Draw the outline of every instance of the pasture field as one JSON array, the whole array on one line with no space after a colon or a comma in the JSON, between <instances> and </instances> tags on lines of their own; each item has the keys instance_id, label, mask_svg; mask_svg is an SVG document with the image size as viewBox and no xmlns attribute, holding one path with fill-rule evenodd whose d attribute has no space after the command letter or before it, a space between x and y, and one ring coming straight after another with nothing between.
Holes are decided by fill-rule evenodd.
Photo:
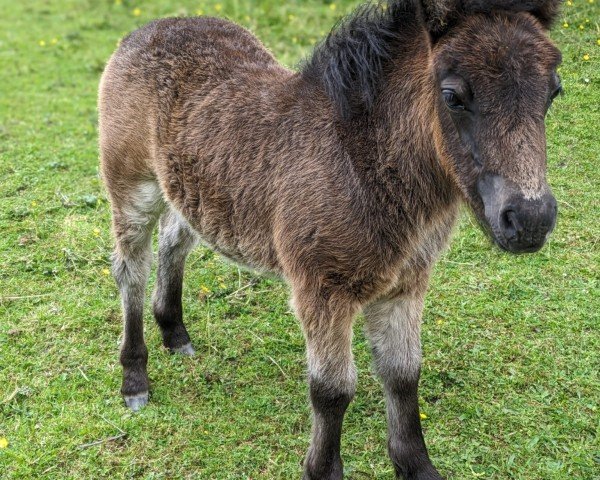
<instances>
[{"instance_id":1,"label":"pasture field","mask_svg":"<svg viewBox=\"0 0 600 480\"><path fill-rule=\"evenodd\" d=\"M349 12L357 1L195 0L165 1L97 0L0 0L0 478L5 479L299 479L310 428L302 334L287 304L287 288L281 283L242 272L205 249L196 250L189 259L184 294L186 323L199 354L191 359L171 355L162 347L148 307L146 313L152 403L137 415L126 410L119 394L121 375L117 352L121 333L120 304L108 267L112 247L109 206L98 176L96 93L101 71L121 36L155 17L206 14L228 17L252 29L286 66L295 66L341 15ZM565 92L553 105L547 119L550 182L559 202L559 224L548 245L537 255L510 256L493 247L465 212L453 242L436 267L426 305L423 330L424 363L420 391L424 430L433 462L451 479L600 480L600 279L600 171L600 0L568 0L552 33L565 58L560 70ZM393 479L393 470L387 457L383 399L358 318L354 347L359 371L358 391L346 417L342 447L347 479Z\"/></svg>"}]
</instances>

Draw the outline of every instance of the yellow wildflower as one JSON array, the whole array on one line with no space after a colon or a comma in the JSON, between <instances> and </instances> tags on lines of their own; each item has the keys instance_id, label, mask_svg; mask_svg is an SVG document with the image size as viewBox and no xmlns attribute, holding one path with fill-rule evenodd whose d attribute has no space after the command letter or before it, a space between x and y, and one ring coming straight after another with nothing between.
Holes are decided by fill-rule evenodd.
<instances>
[{"instance_id":1,"label":"yellow wildflower","mask_svg":"<svg viewBox=\"0 0 600 480\"><path fill-rule=\"evenodd\" d=\"M95 236L99 236L101 232L100 229L96 228L95 227L93 231L94 235Z\"/></svg>"},{"instance_id":2,"label":"yellow wildflower","mask_svg":"<svg viewBox=\"0 0 600 480\"><path fill-rule=\"evenodd\" d=\"M122 0L114 0L114 4L119 6L122 5Z\"/></svg>"},{"instance_id":3,"label":"yellow wildflower","mask_svg":"<svg viewBox=\"0 0 600 480\"><path fill-rule=\"evenodd\" d=\"M426 414L422 413L420 413L420 419L423 420L427 419L429 417Z\"/></svg>"},{"instance_id":4,"label":"yellow wildflower","mask_svg":"<svg viewBox=\"0 0 600 480\"><path fill-rule=\"evenodd\" d=\"M31 204L32 207L36 207L38 204L36 201L32 201Z\"/></svg>"},{"instance_id":5,"label":"yellow wildflower","mask_svg":"<svg viewBox=\"0 0 600 480\"><path fill-rule=\"evenodd\" d=\"M338 6L334 3L333 3L329 5L330 10L335 11L337 7Z\"/></svg>"},{"instance_id":6,"label":"yellow wildflower","mask_svg":"<svg viewBox=\"0 0 600 480\"><path fill-rule=\"evenodd\" d=\"M53 45L56 45L58 43L58 39L57 38L53 38L51 41L52 46Z\"/></svg>"},{"instance_id":7,"label":"yellow wildflower","mask_svg":"<svg viewBox=\"0 0 600 480\"><path fill-rule=\"evenodd\" d=\"M579 29L581 30L585 30L583 29L585 28L583 24L581 25L579 25Z\"/></svg>"},{"instance_id":8,"label":"yellow wildflower","mask_svg":"<svg viewBox=\"0 0 600 480\"><path fill-rule=\"evenodd\" d=\"M589 61L590 59L590 58L589 54L584 54L583 56L583 60L585 61Z\"/></svg>"},{"instance_id":9,"label":"yellow wildflower","mask_svg":"<svg viewBox=\"0 0 600 480\"><path fill-rule=\"evenodd\" d=\"M43 47L47 44L46 43L44 40L40 40L39 42L39 46L42 47Z\"/></svg>"},{"instance_id":10,"label":"yellow wildflower","mask_svg":"<svg viewBox=\"0 0 600 480\"><path fill-rule=\"evenodd\" d=\"M288 21L294 21L296 18L296 16L292 14L289 14L288 17Z\"/></svg>"},{"instance_id":11,"label":"yellow wildflower","mask_svg":"<svg viewBox=\"0 0 600 480\"><path fill-rule=\"evenodd\" d=\"M0 449L2 449L7 448L8 444L8 440L6 438L2 437L0 437Z\"/></svg>"},{"instance_id":12,"label":"yellow wildflower","mask_svg":"<svg viewBox=\"0 0 600 480\"><path fill-rule=\"evenodd\" d=\"M597 45L599 45L600 47L600 39L597 40Z\"/></svg>"},{"instance_id":13,"label":"yellow wildflower","mask_svg":"<svg viewBox=\"0 0 600 480\"><path fill-rule=\"evenodd\" d=\"M196 15L200 16L204 15L204 10L200 9L197 9L196 11Z\"/></svg>"},{"instance_id":14,"label":"yellow wildflower","mask_svg":"<svg viewBox=\"0 0 600 480\"><path fill-rule=\"evenodd\" d=\"M563 28L568 28L569 26L570 25L566 22L563 23Z\"/></svg>"},{"instance_id":15,"label":"yellow wildflower","mask_svg":"<svg viewBox=\"0 0 600 480\"><path fill-rule=\"evenodd\" d=\"M437 325L441 325L443 324L443 320L442 319L438 319L437 321L436 319L436 323Z\"/></svg>"},{"instance_id":16,"label":"yellow wildflower","mask_svg":"<svg viewBox=\"0 0 600 480\"><path fill-rule=\"evenodd\" d=\"M201 291L206 294L210 293L210 289L204 285L201 286Z\"/></svg>"},{"instance_id":17,"label":"yellow wildflower","mask_svg":"<svg viewBox=\"0 0 600 480\"><path fill-rule=\"evenodd\" d=\"M142 13L140 8L135 8L132 12L132 13L135 17L139 17L141 14Z\"/></svg>"},{"instance_id":18,"label":"yellow wildflower","mask_svg":"<svg viewBox=\"0 0 600 480\"><path fill-rule=\"evenodd\" d=\"M104 268L103 270L102 268L102 273L105 277L106 276L110 275L110 270L108 268Z\"/></svg>"},{"instance_id":19,"label":"yellow wildflower","mask_svg":"<svg viewBox=\"0 0 600 480\"><path fill-rule=\"evenodd\" d=\"M572 6L573 4L574 3L570 0L569 0L566 2L567 6Z\"/></svg>"},{"instance_id":20,"label":"yellow wildflower","mask_svg":"<svg viewBox=\"0 0 600 480\"><path fill-rule=\"evenodd\" d=\"M220 12L221 12L223 7L221 7L223 6L219 3L215 4L214 7L215 11Z\"/></svg>"}]
</instances>

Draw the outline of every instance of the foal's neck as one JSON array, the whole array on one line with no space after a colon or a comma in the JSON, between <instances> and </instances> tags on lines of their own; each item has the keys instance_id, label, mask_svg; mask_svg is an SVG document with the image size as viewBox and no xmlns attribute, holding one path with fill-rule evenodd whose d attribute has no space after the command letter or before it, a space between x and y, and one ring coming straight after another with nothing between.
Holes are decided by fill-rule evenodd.
<instances>
[{"instance_id":1,"label":"foal's neck","mask_svg":"<svg viewBox=\"0 0 600 480\"><path fill-rule=\"evenodd\" d=\"M425 56L405 56L389 66L388 77L371 114L360 116L351 121L346 133L345 147L350 155L357 171L380 204L384 203L395 211L401 210L404 214L413 218L432 215L436 212L453 207L458 199L458 191L443 165L440 155L440 127L437 118L435 81Z\"/></svg>"}]
</instances>

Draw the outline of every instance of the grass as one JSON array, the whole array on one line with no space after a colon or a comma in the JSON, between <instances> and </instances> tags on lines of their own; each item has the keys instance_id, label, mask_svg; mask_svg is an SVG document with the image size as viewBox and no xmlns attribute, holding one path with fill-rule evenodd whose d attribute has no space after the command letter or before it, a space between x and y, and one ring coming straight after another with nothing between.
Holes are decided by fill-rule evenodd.
<instances>
[{"instance_id":1,"label":"grass","mask_svg":"<svg viewBox=\"0 0 600 480\"><path fill-rule=\"evenodd\" d=\"M121 330L119 299L108 272L111 247L108 204L97 175L96 87L104 64L122 35L156 16L208 13L226 16L251 28L286 65L294 66L341 15L358 2L245 0L157 2L48 0L0 1L0 319L0 476L4 479L132 478L271 479L299 478L310 425L301 332L288 308L286 286L241 272L204 249L191 254L184 293L187 322L199 355L192 359L170 356L162 347L150 315L146 315L152 395L151 405L136 416L126 411L118 394L121 372L116 358ZM599 187L600 63L599 0L574 0L566 5L552 35L565 55L560 72L567 95L557 100L547 120L550 182L560 203L559 225L546 249L536 255L513 257L494 250L466 214L452 244L436 268L426 306L423 331L424 363L421 385L421 406L431 458L446 477L458 479L600 479L599 411L600 383ZM392 479L393 473L385 451L385 423L382 391L374 376L359 319L356 330L355 349L360 378L357 395L346 417L342 447L348 479Z\"/></svg>"}]
</instances>

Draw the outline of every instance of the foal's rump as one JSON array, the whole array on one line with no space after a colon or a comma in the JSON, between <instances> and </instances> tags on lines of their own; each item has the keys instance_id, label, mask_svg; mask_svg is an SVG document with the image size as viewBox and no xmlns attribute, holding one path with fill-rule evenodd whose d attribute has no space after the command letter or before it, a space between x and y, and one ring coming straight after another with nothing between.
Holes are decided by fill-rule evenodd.
<instances>
[{"instance_id":1,"label":"foal's rump","mask_svg":"<svg viewBox=\"0 0 600 480\"><path fill-rule=\"evenodd\" d=\"M163 196L200 235L206 244L235 261L260 270L279 271L272 239L273 198L277 185L269 184L267 171L275 167L269 162L267 149L276 152L280 132L276 127L283 97L273 91L289 78L292 73L277 64L274 58L250 32L226 20L202 17L158 20L141 28L125 38L107 65L100 85L100 143L102 170L115 212L135 209L142 190L147 191L148 182L158 184ZM270 135L256 135L251 132L262 125Z\"/></svg>"},{"instance_id":2,"label":"foal's rump","mask_svg":"<svg viewBox=\"0 0 600 480\"><path fill-rule=\"evenodd\" d=\"M118 142L142 143L146 148L137 152L148 158L154 156L157 145L166 140L175 116L185 115L189 105L200 102L223 83L239 80L246 81L252 71L282 70L273 57L251 33L239 26L225 20L207 17L191 18L170 18L153 21L124 38L106 66L100 85L99 102L101 130L100 135L101 147L115 149ZM109 144L105 143L106 137L110 137ZM175 111L179 105L180 111Z\"/></svg>"}]
</instances>

